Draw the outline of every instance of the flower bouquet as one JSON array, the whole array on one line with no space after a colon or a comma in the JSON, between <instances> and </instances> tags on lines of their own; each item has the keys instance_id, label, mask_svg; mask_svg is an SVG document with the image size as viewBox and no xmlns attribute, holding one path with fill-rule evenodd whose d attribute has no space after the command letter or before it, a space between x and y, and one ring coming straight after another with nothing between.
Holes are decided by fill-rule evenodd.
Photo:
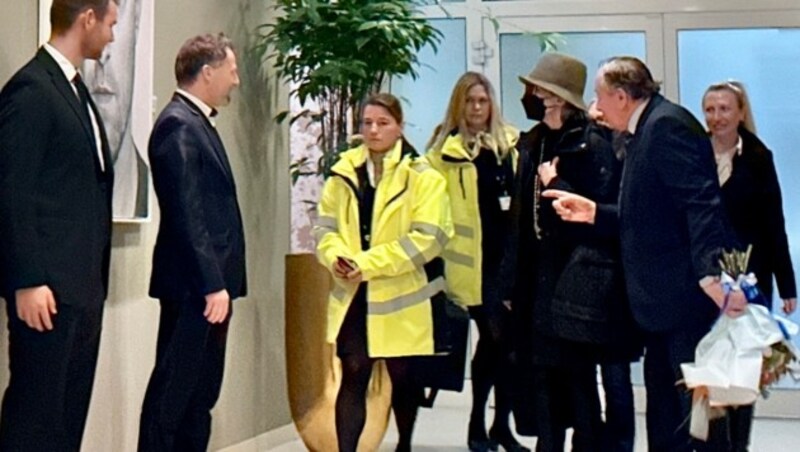
<instances>
[{"instance_id":1,"label":"flower bouquet","mask_svg":"<svg viewBox=\"0 0 800 452\"><path fill-rule=\"evenodd\" d=\"M796 379L800 379L800 354L790 339L798 333L798 326L791 321L773 316L764 305L763 295L757 289L755 275L745 273L750 253L749 247L746 252L735 251L724 253L720 262L722 269L721 280L727 297L734 291L743 291L749 303L744 313L736 319L722 314L708 334L700 341L695 351L695 362L681 364L685 385L693 391L693 403L691 415L690 432L693 437L706 441L708 435L709 421L724 414L723 407L753 404L760 394L766 394L766 388L787 373Z\"/></svg>"}]
</instances>

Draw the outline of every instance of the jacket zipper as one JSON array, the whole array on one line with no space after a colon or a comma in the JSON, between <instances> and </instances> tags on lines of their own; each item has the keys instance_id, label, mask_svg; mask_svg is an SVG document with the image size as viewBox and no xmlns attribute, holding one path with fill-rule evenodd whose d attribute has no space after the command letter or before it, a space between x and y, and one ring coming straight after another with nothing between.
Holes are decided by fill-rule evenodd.
<instances>
[{"instance_id":1,"label":"jacket zipper","mask_svg":"<svg viewBox=\"0 0 800 452\"><path fill-rule=\"evenodd\" d=\"M390 205L390 204L398 199L407 191L408 187L408 178L407 176L403 189L396 194L385 204L384 209Z\"/></svg>"},{"instance_id":2,"label":"jacket zipper","mask_svg":"<svg viewBox=\"0 0 800 452\"><path fill-rule=\"evenodd\" d=\"M466 195L464 183L463 178L463 166L459 168L459 181L462 193L462 198L466 200Z\"/></svg>"},{"instance_id":3,"label":"jacket zipper","mask_svg":"<svg viewBox=\"0 0 800 452\"><path fill-rule=\"evenodd\" d=\"M357 188L353 182L347 177L339 173L333 172L332 176L340 177L348 186L352 191L355 197L360 200L360 197ZM349 197L347 201L346 212L346 223L350 223L349 217L350 209L350 204L351 200Z\"/></svg>"}]
</instances>

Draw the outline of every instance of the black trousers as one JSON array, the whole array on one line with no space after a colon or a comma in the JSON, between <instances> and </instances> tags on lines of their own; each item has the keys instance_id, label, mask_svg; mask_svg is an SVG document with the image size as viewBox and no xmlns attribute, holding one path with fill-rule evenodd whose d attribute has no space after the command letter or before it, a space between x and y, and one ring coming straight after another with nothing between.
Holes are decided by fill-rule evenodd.
<instances>
[{"instance_id":1,"label":"black trousers","mask_svg":"<svg viewBox=\"0 0 800 452\"><path fill-rule=\"evenodd\" d=\"M539 419L537 419L538 429L536 452L550 452L563 451L565 446L566 430L570 425L574 428L571 450L575 452L607 452L603 446L603 429L595 366L591 364L567 367L539 367L535 373L534 383L536 387Z\"/></svg>"},{"instance_id":2,"label":"black trousers","mask_svg":"<svg viewBox=\"0 0 800 452\"><path fill-rule=\"evenodd\" d=\"M103 301L99 301L88 306L71 306L59 303L57 315L53 316L54 330L41 333L29 327L17 317L15 300L7 300L10 380L4 396L0 421L0 451L24 452L57 451L79 451L90 401L95 374L102 324Z\"/></svg>"},{"instance_id":3,"label":"black trousers","mask_svg":"<svg viewBox=\"0 0 800 452\"><path fill-rule=\"evenodd\" d=\"M157 344L156 363L147 388L141 416L138 448L139 452L206 451L210 436L211 422L210 412L219 397L223 377L226 342L232 307L227 319L222 324L210 324L204 316L205 300L201 298L181 301L161 300L161 311Z\"/></svg>"},{"instance_id":4,"label":"black trousers","mask_svg":"<svg viewBox=\"0 0 800 452\"><path fill-rule=\"evenodd\" d=\"M602 382L605 395L606 438L608 443L608 452L633 452L635 437L635 412L630 363L625 361L623 362L609 362L601 363Z\"/></svg>"},{"instance_id":5,"label":"black trousers","mask_svg":"<svg viewBox=\"0 0 800 452\"><path fill-rule=\"evenodd\" d=\"M701 339L709 329L702 327L659 333L649 333L645 335L645 345L644 372L647 397L647 411L646 415L648 448L649 452L669 452L712 451L725 450L719 441L726 436L723 422L715 421L711 423L708 442L701 442L690 438L689 431L689 418L691 410L692 395L684 385L675 384L683 378L680 368L680 363L693 362L695 349Z\"/></svg>"}]
</instances>

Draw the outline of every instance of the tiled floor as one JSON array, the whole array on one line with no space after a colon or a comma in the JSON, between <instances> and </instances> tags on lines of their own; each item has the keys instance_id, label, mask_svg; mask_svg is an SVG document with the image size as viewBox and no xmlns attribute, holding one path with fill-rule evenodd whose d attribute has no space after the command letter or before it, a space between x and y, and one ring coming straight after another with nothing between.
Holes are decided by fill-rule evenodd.
<instances>
[{"instance_id":1,"label":"tiled floor","mask_svg":"<svg viewBox=\"0 0 800 452\"><path fill-rule=\"evenodd\" d=\"M445 452L466 451L466 427L470 406L469 387L463 393L440 393L434 409L422 409L418 419L413 442L415 452L427 452L440 451ZM792 452L800 450L800 420L757 419L753 427L751 452ZM639 414L637 420L636 452L647 450L643 433L645 428L643 415ZM390 452L394 450L397 437L394 425L391 425L379 452ZM301 441L297 440L268 450L275 452L298 452L306 450ZM533 449L535 442L534 438L520 438L522 443ZM492 413L487 413L487 419L491 419Z\"/></svg>"}]
</instances>

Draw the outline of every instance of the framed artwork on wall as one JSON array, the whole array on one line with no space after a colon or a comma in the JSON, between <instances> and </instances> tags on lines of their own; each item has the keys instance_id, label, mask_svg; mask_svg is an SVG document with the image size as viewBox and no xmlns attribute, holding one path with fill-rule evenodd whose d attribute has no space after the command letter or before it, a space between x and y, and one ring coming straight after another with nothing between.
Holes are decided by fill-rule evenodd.
<instances>
[{"instance_id":1,"label":"framed artwork on wall","mask_svg":"<svg viewBox=\"0 0 800 452\"><path fill-rule=\"evenodd\" d=\"M103 119L108 137L115 174L114 194L112 206L114 222L147 222L150 217L149 163L147 156L147 144L152 124L154 108L153 95L153 42L154 0L118 0L119 13L118 22L114 29L115 40L107 46L99 60L86 60L80 69L82 76ZM50 11L53 0L39 0L39 45L45 43L50 37Z\"/></svg>"}]
</instances>

